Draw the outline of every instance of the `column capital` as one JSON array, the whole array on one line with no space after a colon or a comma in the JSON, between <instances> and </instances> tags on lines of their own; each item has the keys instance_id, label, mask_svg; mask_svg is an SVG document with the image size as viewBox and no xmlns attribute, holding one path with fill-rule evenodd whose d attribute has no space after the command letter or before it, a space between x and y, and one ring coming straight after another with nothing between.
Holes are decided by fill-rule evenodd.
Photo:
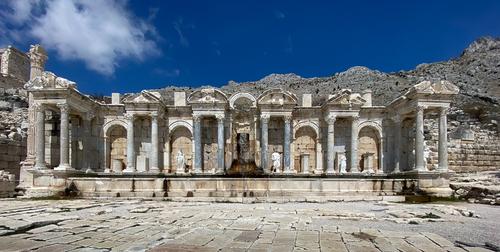
<instances>
[{"instance_id":1,"label":"column capital","mask_svg":"<svg viewBox=\"0 0 500 252\"><path fill-rule=\"evenodd\" d=\"M393 116L392 115L391 120L395 123L401 123L402 121L402 116L399 114L397 114Z\"/></svg>"},{"instance_id":2,"label":"column capital","mask_svg":"<svg viewBox=\"0 0 500 252\"><path fill-rule=\"evenodd\" d=\"M260 119L262 123L268 123L270 118L270 115L268 114L261 114Z\"/></svg>"},{"instance_id":3,"label":"column capital","mask_svg":"<svg viewBox=\"0 0 500 252\"><path fill-rule=\"evenodd\" d=\"M422 105L418 105L416 108L417 113L418 112L423 111L428 108L427 107L427 106Z\"/></svg>"},{"instance_id":4,"label":"column capital","mask_svg":"<svg viewBox=\"0 0 500 252\"><path fill-rule=\"evenodd\" d=\"M202 121L201 120L202 116L198 114L194 114L192 115L193 121L194 122L198 123Z\"/></svg>"},{"instance_id":5,"label":"column capital","mask_svg":"<svg viewBox=\"0 0 500 252\"><path fill-rule=\"evenodd\" d=\"M216 114L215 116L218 122L223 122L225 118L225 115L223 114Z\"/></svg>"},{"instance_id":6,"label":"column capital","mask_svg":"<svg viewBox=\"0 0 500 252\"><path fill-rule=\"evenodd\" d=\"M128 120L133 120L135 115L132 113L125 113L124 116L125 119Z\"/></svg>"},{"instance_id":7,"label":"column capital","mask_svg":"<svg viewBox=\"0 0 500 252\"><path fill-rule=\"evenodd\" d=\"M360 117L359 115L355 115L353 116L352 117L352 121L356 123L359 121Z\"/></svg>"},{"instance_id":8,"label":"column capital","mask_svg":"<svg viewBox=\"0 0 500 252\"><path fill-rule=\"evenodd\" d=\"M92 120L95 116L95 112L93 111L89 111L85 113L83 117L83 119L88 121Z\"/></svg>"},{"instance_id":9,"label":"column capital","mask_svg":"<svg viewBox=\"0 0 500 252\"><path fill-rule=\"evenodd\" d=\"M284 118L285 123L290 123L290 122L292 119L292 115L284 115L283 120Z\"/></svg>"},{"instance_id":10,"label":"column capital","mask_svg":"<svg viewBox=\"0 0 500 252\"><path fill-rule=\"evenodd\" d=\"M329 124L334 124L336 121L336 115L335 115L330 114L330 115L327 116L323 119Z\"/></svg>"},{"instance_id":11,"label":"column capital","mask_svg":"<svg viewBox=\"0 0 500 252\"><path fill-rule=\"evenodd\" d=\"M58 103L56 106L60 109L61 113L68 113L69 111L69 105L66 103Z\"/></svg>"},{"instance_id":12,"label":"column capital","mask_svg":"<svg viewBox=\"0 0 500 252\"><path fill-rule=\"evenodd\" d=\"M439 112L440 116L443 116L447 114L449 110L449 108L447 107L439 107Z\"/></svg>"},{"instance_id":13,"label":"column capital","mask_svg":"<svg viewBox=\"0 0 500 252\"><path fill-rule=\"evenodd\" d=\"M36 112L43 112L45 109L45 105L41 103L35 102L29 107L31 108Z\"/></svg>"}]
</instances>

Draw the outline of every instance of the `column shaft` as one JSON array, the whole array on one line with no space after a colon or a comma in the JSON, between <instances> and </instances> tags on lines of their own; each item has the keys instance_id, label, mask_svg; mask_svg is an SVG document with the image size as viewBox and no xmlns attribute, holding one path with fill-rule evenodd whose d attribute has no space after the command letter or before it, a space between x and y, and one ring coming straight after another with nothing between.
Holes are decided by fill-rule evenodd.
<instances>
[{"instance_id":1,"label":"column shaft","mask_svg":"<svg viewBox=\"0 0 500 252\"><path fill-rule=\"evenodd\" d=\"M36 152L35 169L47 169L45 161L45 111L43 105L35 105L36 115L36 132L35 136L36 148Z\"/></svg>"},{"instance_id":2,"label":"column shaft","mask_svg":"<svg viewBox=\"0 0 500 252\"><path fill-rule=\"evenodd\" d=\"M334 125L336 120L336 116L329 116L327 119L328 126L327 139L327 174L333 174L335 173L334 164L335 157L334 148Z\"/></svg>"},{"instance_id":3,"label":"column shaft","mask_svg":"<svg viewBox=\"0 0 500 252\"><path fill-rule=\"evenodd\" d=\"M448 162L447 141L447 112L446 108L441 108L440 112L439 121L439 136L438 157L439 162L438 165L438 169L441 171L447 171L448 169Z\"/></svg>"},{"instance_id":4,"label":"column shaft","mask_svg":"<svg viewBox=\"0 0 500 252\"><path fill-rule=\"evenodd\" d=\"M218 135L217 148L218 146L217 153L217 161L218 165L216 173L220 174L224 173L224 118L223 116L219 116L217 117L218 125Z\"/></svg>"},{"instance_id":5,"label":"column shaft","mask_svg":"<svg viewBox=\"0 0 500 252\"><path fill-rule=\"evenodd\" d=\"M401 171L401 166L400 168L401 160L401 151L402 147L401 142L402 137L401 136L402 128L401 119L398 115L394 120L395 124L395 131L394 159L394 168L393 172L396 173Z\"/></svg>"},{"instance_id":6,"label":"column shaft","mask_svg":"<svg viewBox=\"0 0 500 252\"><path fill-rule=\"evenodd\" d=\"M419 171L425 171L424 156L424 107L418 105L417 110L416 120L415 141L415 169Z\"/></svg>"},{"instance_id":7,"label":"column shaft","mask_svg":"<svg viewBox=\"0 0 500 252\"><path fill-rule=\"evenodd\" d=\"M90 147L91 143L91 124L92 116L90 115L86 115L83 121L84 132L84 136L83 141L84 141L83 146L84 157L90 157L91 155ZM92 162L91 164L90 158L84 158L83 161L84 161L84 165L83 170L91 170Z\"/></svg>"},{"instance_id":8,"label":"column shaft","mask_svg":"<svg viewBox=\"0 0 500 252\"><path fill-rule=\"evenodd\" d=\"M261 168L263 169L264 173L270 173L269 167L268 164L268 127L269 117L267 116L261 116Z\"/></svg>"},{"instance_id":9,"label":"column shaft","mask_svg":"<svg viewBox=\"0 0 500 252\"><path fill-rule=\"evenodd\" d=\"M351 154L350 159L351 173L355 173L359 172L358 165L357 148L358 150L358 123L359 117L355 116L352 120L351 129Z\"/></svg>"},{"instance_id":10,"label":"column shaft","mask_svg":"<svg viewBox=\"0 0 500 252\"><path fill-rule=\"evenodd\" d=\"M69 140L69 108L67 104L58 104L58 108L59 107L61 112L60 117L60 162L59 166L54 169L56 170L70 170L72 169L69 163L69 147L70 149Z\"/></svg>"},{"instance_id":11,"label":"column shaft","mask_svg":"<svg viewBox=\"0 0 500 252\"><path fill-rule=\"evenodd\" d=\"M295 172L290 168L291 161L290 163L291 143L291 117L287 116L285 116L284 121L284 152L284 173L291 173Z\"/></svg>"},{"instance_id":12,"label":"column shaft","mask_svg":"<svg viewBox=\"0 0 500 252\"><path fill-rule=\"evenodd\" d=\"M158 127L158 116L154 114L154 115L151 116L151 143L152 147L151 158L151 172L159 172L159 164L158 166L159 158L159 149L158 151L159 146Z\"/></svg>"},{"instance_id":13,"label":"column shaft","mask_svg":"<svg viewBox=\"0 0 500 252\"><path fill-rule=\"evenodd\" d=\"M201 137L201 120L200 116L193 116L194 126L194 142L195 146L194 161L194 173L202 173L202 166Z\"/></svg>"},{"instance_id":14,"label":"column shaft","mask_svg":"<svg viewBox=\"0 0 500 252\"><path fill-rule=\"evenodd\" d=\"M135 142L134 135L134 115L132 114L128 114L126 115L127 123L127 166L124 172L134 172L136 171L135 162L136 157L135 156L135 147L134 140Z\"/></svg>"}]
</instances>

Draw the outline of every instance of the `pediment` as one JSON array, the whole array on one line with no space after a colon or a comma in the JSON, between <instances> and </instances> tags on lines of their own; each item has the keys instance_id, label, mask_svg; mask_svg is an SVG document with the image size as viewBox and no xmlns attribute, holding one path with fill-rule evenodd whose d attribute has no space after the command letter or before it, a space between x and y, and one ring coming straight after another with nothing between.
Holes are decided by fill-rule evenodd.
<instances>
[{"instance_id":1,"label":"pediment","mask_svg":"<svg viewBox=\"0 0 500 252\"><path fill-rule=\"evenodd\" d=\"M191 94L188 98L188 103L192 104L193 103L205 103L209 104L218 103L227 103L228 100L226 95L224 93L217 89L213 88L202 88L204 89L197 90Z\"/></svg>"},{"instance_id":2,"label":"pediment","mask_svg":"<svg viewBox=\"0 0 500 252\"><path fill-rule=\"evenodd\" d=\"M131 97L129 97L123 102L128 103L153 103L155 104L160 103L161 99L161 94L158 92L146 91L142 91L139 95Z\"/></svg>"},{"instance_id":3,"label":"pediment","mask_svg":"<svg viewBox=\"0 0 500 252\"><path fill-rule=\"evenodd\" d=\"M352 93L350 89L344 89L330 98L329 98L325 104L326 106L351 107L359 107L364 106L362 105L367 101L363 99L360 94L356 93Z\"/></svg>"},{"instance_id":4,"label":"pediment","mask_svg":"<svg viewBox=\"0 0 500 252\"><path fill-rule=\"evenodd\" d=\"M297 103L297 97L293 94L289 92L279 89L272 89L264 92L258 99L258 104L261 105L273 105L277 106L290 105L296 105Z\"/></svg>"},{"instance_id":5,"label":"pediment","mask_svg":"<svg viewBox=\"0 0 500 252\"><path fill-rule=\"evenodd\" d=\"M443 80L434 82L428 81L423 81L414 86L413 86L412 90L417 93L430 94L440 94L451 95L458 94L459 92L459 88L450 82L446 80Z\"/></svg>"}]
</instances>

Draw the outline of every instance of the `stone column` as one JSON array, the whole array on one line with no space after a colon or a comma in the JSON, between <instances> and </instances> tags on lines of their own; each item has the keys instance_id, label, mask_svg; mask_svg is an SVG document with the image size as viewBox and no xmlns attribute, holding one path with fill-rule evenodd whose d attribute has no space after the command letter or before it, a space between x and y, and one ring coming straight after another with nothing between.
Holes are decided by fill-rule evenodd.
<instances>
[{"instance_id":1,"label":"stone column","mask_svg":"<svg viewBox=\"0 0 500 252\"><path fill-rule=\"evenodd\" d=\"M420 171L425 171L424 156L424 107L422 106L418 106L417 109L416 121L415 138L415 170Z\"/></svg>"},{"instance_id":2,"label":"stone column","mask_svg":"<svg viewBox=\"0 0 500 252\"><path fill-rule=\"evenodd\" d=\"M155 173L160 171L159 168L158 161L159 163L159 149L158 151L159 146L158 127L158 116L157 112L153 112L151 115L151 143L152 147L151 154L151 167L150 172L155 172Z\"/></svg>"},{"instance_id":3,"label":"stone column","mask_svg":"<svg viewBox=\"0 0 500 252\"><path fill-rule=\"evenodd\" d=\"M135 162L136 161L134 141L134 115L132 114L125 114L125 118L127 121L127 164L126 169L122 172L134 172L136 171Z\"/></svg>"},{"instance_id":4,"label":"stone column","mask_svg":"<svg viewBox=\"0 0 500 252\"><path fill-rule=\"evenodd\" d=\"M111 160L107 160L109 159L110 148L111 150L110 145L109 138L106 136L104 136L103 142L104 146L103 153L103 169L105 173L107 173L111 172L111 168L110 170L111 164Z\"/></svg>"},{"instance_id":5,"label":"stone column","mask_svg":"<svg viewBox=\"0 0 500 252\"><path fill-rule=\"evenodd\" d=\"M40 104L33 104L34 109L36 112L36 132L35 137L36 155L35 164L34 168L40 170L47 169L45 161L45 109L44 105Z\"/></svg>"},{"instance_id":6,"label":"stone column","mask_svg":"<svg viewBox=\"0 0 500 252\"><path fill-rule=\"evenodd\" d=\"M325 119L328 125L327 140L327 168L326 173L329 174L333 174L335 173L334 164L335 155L334 150L334 125L336 120L336 116L334 115L330 115Z\"/></svg>"},{"instance_id":7,"label":"stone column","mask_svg":"<svg viewBox=\"0 0 500 252\"><path fill-rule=\"evenodd\" d=\"M351 169L350 171L351 173L355 173L359 172L358 165L357 151L358 147L358 128L359 116L355 116L352 118L351 131L351 148L350 165Z\"/></svg>"},{"instance_id":8,"label":"stone column","mask_svg":"<svg viewBox=\"0 0 500 252\"><path fill-rule=\"evenodd\" d=\"M447 141L447 108L441 107L439 113L439 135L438 156L438 170L443 172L448 170L448 162Z\"/></svg>"},{"instance_id":9,"label":"stone column","mask_svg":"<svg viewBox=\"0 0 500 252\"><path fill-rule=\"evenodd\" d=\"M290 160L291 148L291 116L285 116L284 119L284 152L284 168L283 170L285 174L289 174L294 173L294 170L292 170L290 164L291 164Z\"/></svg>"},{"instance_id":10,"label":"stone column","mask_svg":"<svg viewBox=\"0 0 500 252\"><path fill-rule=\"evenodd\" d=\"M261 115L261 166L265 174L266 173L270 173L270 172L268 164L268 127L269 119L270 119L269 115Z\"/></svg>"},{"instance_id":11,"label":"stone column","mask_svg":"<svg viewBox=\"0 0 500 252\"><path fill-rule=\"evenodd\" d=\"M401 161L401 157L400 159L402 146L401 142L402 136L401 138L402 124L402 120L400 115L396 115L393 119L395 126L394 132L395 136L394 155L394 162L395 160L393 173L397 173L401 171L400 165Z\"/></svg>"},{"instance_id":12,"label":"stone column","mask_svg":"<svg viewBox=\"0 0 500 252\"><path fill-rule=\"evenodd\" d=\"M86 158L91 156L90 147L92 134L91 133L91 121L94 116L93 112L87 112L84 116L83 120L84 136L83 140L84 164L83 170L87 171L88 170L92 170L90 158Z\"/></svg>"},{"instance_id":13,"label":"stone column","mask_svg":"<svg viewBox=\"0 0 500 252\"><path fill-rule=\"evenodd\" d=\"M194 173L199 174L203 173L202 172L202 154L201 147L202 149L201 136L201 116L199 115L193 115L194 137L194 147L195 151L194 156L194 162L193 166Z\"/></svg>"},{"instance_id":14,"label":"stone column","mask_svg":"<svg viewBox=\"0 0 500 252\"><path fill-rule=\"evenodd\" d=\"M166 137L165 142L164 163L164 167L163 172L167 174L170 173L172 168L171 163L171 156L170 137L170 132L169 132Z\"/></svg>"},{"instance_id":15,"label":"stone column","mask_svg":"<svg viewBox=\"0 0 500 252\"><path fill-rule=\"evenodd\" d=\"M217 118L218 126L218 133L217 138L218 136L217 147L217 162L218 166L216 172L218 174L223 174L224 172L224 152L225 154L224 147L224 115L217 115L216 118Z\"/></svg>"},{"instance_id":16,"label":"stone column","mask_svg":"<svg viewBox=\"0 0 500 252\"><path fill-rule=\"evenodd\" d=\"M66 103L58 104L57 105L60 109L60 162L59 166L54 169L57 170L73 170L69 163L69 150L70 146L69 141L69 107Z\"/></svg>"}]
</instances>

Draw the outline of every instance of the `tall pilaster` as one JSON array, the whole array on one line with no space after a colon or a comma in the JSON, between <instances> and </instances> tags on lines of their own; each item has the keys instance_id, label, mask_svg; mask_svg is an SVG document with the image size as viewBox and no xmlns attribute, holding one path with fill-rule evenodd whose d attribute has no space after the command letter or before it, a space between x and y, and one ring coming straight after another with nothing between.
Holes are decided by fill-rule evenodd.
<instances>
[{"instance_id":1,"label":"tall pilaster","mask_svg":"<svg viewBox=\"0 0 500 252\"><path fill-rule=\"evenodd\" d=\"M426 170L424 162L424 109L426 109L422 106L417 106L416 122L415 137L415 169L419 171L424 171Z\"/></svg>"},{"instance_id":2,"label":"tall pilaster","mask_svg":"<svg viewBox=\"0 0 500 252\"><path fill-rule=\"evenodd\" d=\"M355 173L359 172L358 165L358 159L357 155L358 145L358 130L359 116L355 116L352 118L351 129L351 154L350 159L351 173Z\"/></svg>"},{"instance_id":3,"label":"tall pilaster","mask_svg":"<svg viewBox=\"0 0 500 252\"><path fill-rule=\"evenodd\" d=\"M36 127L35 142L36 150L35 169L42 170L47 168L45 161L45 109L44 105L40 104L33 104L32 106L36 112Z\"/></svg>"},{"instance_id":4,"label":"tall pilaster","mask_svg":"<svg viewBox=\"0 0 500 252\"><path fill-rule=\"evenodd\" d=\"M201 140L201 116L199 115L193 115L194 137L194 151L195 149L194 158L194 173L201 174L202 172L202 153L201 149L202 145Z\"/></svg>"},{"instance_id":5,"label":"tall pilaster","mask_svg":"<svg viewBox=\"0 0 500 252\"><path fill-rule=\"evenodd\" d=\"M60 165L53 170L73 170L69 163L69 147L70 149L69 140L69 107L67 103L56 104L60 109Z\"/></svg>"},{"instance_id":6,"label":"tall pilaster","mask_svg":"<svg viewBox=\"0 0 500 252\"><path fill-rule=\"evenodd\" d=\"M134 115L128 113L124 115L127 122L127 164L126 169L122 172L135 172L136 170L135 163L136 159L135 154L134 133Z\"/></svg>"},{"instance_id":7,"label":"tall pilaster","mask_svg":"<svg viewBox=\"0 0 500 252\"><path fill-rule=\"evenodd\" d=\"M447 171L448 169L448 162L447 141L447 108L441 107L439 113L439 129L438 162L438 170L441 171Z\"/></svg>"},{"instance_id":8,"label":"tall pilaster","mask_svg":"<svg viewBox=\"0 0 500 252\"><path fill-rule=\"evenodd\" d=\"M225 120L224 115L217 115L216 118L217 118L218 126L218 133L217 138L218 136L217 147L217 162L218 166L216 172L218 174L223 174L224 172L224 118Z\"/></svg>"},{"instance_id":9,"label":"tall pilaster","mask_svg":"<svg viewBox=\"0 0 500 252\"><path fill-rule=\"evenodd\" d=\"M284 170L283 168L284 173L288 173L288 174L296 172L291 168L291 159L290 155L291 151L291 116L287 115L288 116L284 116Z\"/></svg>"},{"instance_id":10,"label":"tall pilaster","mask_svg":"<svg viewBox=\"0 0 500 252\"><path fill-rule=\"evenodd\" d=\"M325 118L328 126L327 137L327 168L326 173L329 174L333 174L335 173L334 164L335 155L334 148L334 125L336 120L336 116L334 115L330 115Z\"/></svg>"},{"instance_id":11,"label":"tall pilaster","mask_svg":"<svg viewBox=\"0 0 500 252\"><path fill-rule=\"evenodd\" d=\"M393 173L397 173L401 171L401 166L400 168L401 160L401 152L402 146L401 142L402 136L401 137L402 127L402 120L400 115L396 115L393 119L394 123L394 132L395 136L394 137L395 141L394 150L394 166Z\"/></svg>"},{"instance_id":12,"label":"tall pilaster","mask_svg":"<svg viewBox=\"0 0 500 252\"><path fill-rule=\"evenodd\" d=\"M262 170L263 169L264 173L270 173L270 171L268 163L268 131L269 115L261 115L261 166Z\"/></svg>"},{"instance_id":13,"label":"tall pilaster","mask_svg":"<svg viewBox=\"0 0 500 252\"><path fill-rule=\"evenodd\" d=\"M151 167L150 171L153 172L158 172L160 171L158 163L159 161L159 149L158 151L159 146L158 127L158 113L154 111L151 115L151 143L152 147L151 156Z\"/></svg>"}]
</instances>

